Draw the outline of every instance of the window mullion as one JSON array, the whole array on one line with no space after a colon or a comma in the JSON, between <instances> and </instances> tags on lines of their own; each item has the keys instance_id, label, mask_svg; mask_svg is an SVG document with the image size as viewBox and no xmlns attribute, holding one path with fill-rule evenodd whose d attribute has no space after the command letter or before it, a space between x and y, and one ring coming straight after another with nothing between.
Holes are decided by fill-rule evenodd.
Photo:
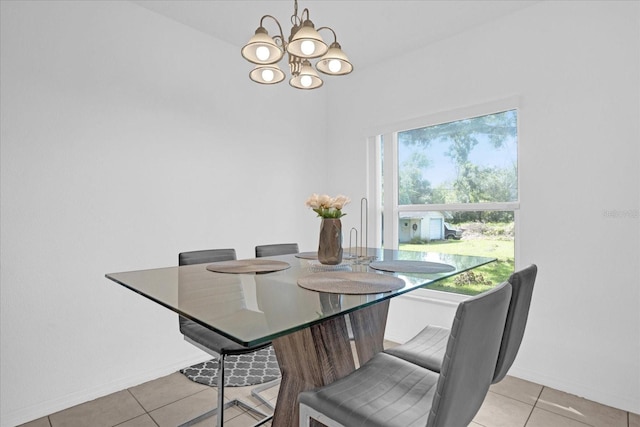
<instances>
[{"instance_id":1,"label":"window mullion","mask_svg":"<svg viewBox=\"0 0 640 427\"><path fill-rule=\"evenodd\" d=\"M398 154L397 133L383 134L384 153L383 174L384 198L383 237L384 247L388 249L398 249L399 242L398 235L398 211L397 207L398 199Z\"/></svg>"},{"instance_id":2,"label":"window mullion","mask_svg":"<svg viewBox=\"0 0 640 427\"><path fill-rule=\"evenodd\" d=\"M408 212L440 211L490 211L511 210L515 210L519 209L519 202L511 202L497 203L491 202L493 203L470 203L456 204L452 203L448 204L432 204L410 205L403 205L397 206L397 211Z\"/></svg>"}]
</instances>

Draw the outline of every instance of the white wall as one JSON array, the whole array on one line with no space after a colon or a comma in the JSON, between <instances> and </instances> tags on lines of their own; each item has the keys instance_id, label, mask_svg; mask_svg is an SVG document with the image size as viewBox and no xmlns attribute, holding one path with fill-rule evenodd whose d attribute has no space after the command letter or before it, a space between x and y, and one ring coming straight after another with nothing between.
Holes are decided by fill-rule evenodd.
<instances>
[{"instance_id":1,"label":"white wall","mask_svg":"<svg viewBox=\"0 0 640 427\"><path fill-rule=\"evenodd\" d=\"M540 268L525 338L511 374L636 413L640 412L640 357L639 232L640 50L640 2L555 1L543 2L495 22L360 72L357 78L330 86L329 149L342 151L329 177L332 190L354 195L367 190L364 139L372 129L413 118L490 102L502 98L520 95L520 218L517 242L519 249L517 268L535 262Z\"/></svg>"},{"instance_id":2,"label":"white wall","mask_svg":"<svg viewBox=\"0 0 640 427\"><path fill-rule=\"evenodd\" d=\"M334 81L321 92L302 93L281 85L270 89L247 81L248 65L238 61L237 49L126 2L1 2L0 133L1 167L0 426L10 426L170 372L201 356L178 335L175 316L104 279L104 273L173 264L180 250L233 246L241 257L251 257L254 245L287 239L310 251L317 241L317 220L302 204L311 191L348 194L355 199L367 193L364 137L375 127L515 95L521 95L521 218L518 236L520 267L534 261L540 268L527 334L512 374L640 413L640 327L638 198L639 194L639 6L637 2L544 2L518 14L369 69L359 69L347 79ZM303 96L312 111L288 108ZM344 220L345 229L359 225L353 210ZM308 120L310 113L324 115L327 100L330 107L326 120ZM636 212L636 217L606 217L607 212ZM320 167L331 153L331 170ZM278 108L285 109L292 119L285 121Z\"/></svg>"},{"instance_id":3,"label":"white wall","mask_svg":"<svg viewBox=\"0 0 640 427\"><path fill-rule=\"evenodd\" d=\"M326 92L302 93L286 86L262 87L248 80L250 65L241 61L238 49L127 2L5 2L1 4L1 320L1 426L12 426L174 371L204 356L181 339L175 315L103 278L105 273L176 264L178 251L218 247L235 247L240 258L252 257L255 244L296 241L307 251L317 244L318 221L303 203L310 193L324 191ZM305 109L289 107L302 98L308 103Z\"/></svg>"}]
</instances>

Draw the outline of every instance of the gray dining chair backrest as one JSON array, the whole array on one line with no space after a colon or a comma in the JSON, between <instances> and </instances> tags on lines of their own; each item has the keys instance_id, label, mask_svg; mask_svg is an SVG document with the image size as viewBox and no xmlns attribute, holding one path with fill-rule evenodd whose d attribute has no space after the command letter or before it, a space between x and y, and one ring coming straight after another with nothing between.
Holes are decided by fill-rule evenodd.
<instances>
[{"instance_id":1,"label":"gray dining chair backrest","mask_svg":"<svg viewBox=\"0 0 640 427\"><path fill-rule=\"evenodd\" d=\"M212 249L192 251L179 253L178 258L178 262L179 266L236 260L236 252L234 248L228 249ZM210 337L217 337L217 335L183 316L179 316L179 327L181 332L190 338L202 345L208 346L212 346L210 342L213 339ZM215 345L215 351L218 351L218 345Z\"/></svg>"},{"instance_id":2,"label":"gray dining chair backrest","mask_svg":"<svg viewBox=\"0 0 640 427\"><path fill-rule=\"evenodd\" d=\"M257 258L262 257L282 255L299 253L299 248L297 243L283 243L279 244L260 245L255 247L255 255Z\"/></svg>"},{"instance_id":3,"label":"gray dining chair backrest","mask_svg":"<svg viewBox=\"0 0 640 427\"><path fill-rule=\"evenodd\" d=\"M523 339L532 297L534 285L537 274L537 266L533 264L525 268L512 274L508 280L511 284L513 289L498 359L493 379L493 383L497 383L503 379L512 365L518 352Z\"/></svg>"},{"instance_id":4,"label":"gray dining chair backrest","mask_svg":"<svg viewBox=\"0 0 640 427\"><path fill-rule=\"evenodd\" d=\"M227 355L241 355L253 353L272 344L264 343L251 347L246 347L183 316L179 316L179 329L187 341L204 351L213 355L218 358L217 389L217 407L181 425L189 426L213 415L217 415L217 426L224 427L224 409L233 406L239 406L264 417L263 421L268 421L271 417L257 408L252 407L237 398L225 401L224 391L226 378L224 366ZM210 249L178 253L178 265L182 266L236 260L236 254L235 249ZM268 401L260 396L259 387L251 391L253 396L268 405ZM251 374L247 372L247 376Z\"/></svg>"},{"instance_id":5,"label":"gray dining chair backrest","mask_svg":"<svg viewBox=\"0 0 640 427\"><path fill-rule=\"evenodd\" d=\"M512 286L512 294L500 350L493 381L494 384L502 380L512 365L516 357L523 338L529 312L537 271L537 267L534 263L527 267L514 273L509 277L508 281ZM448 337L450 333L450 328L432 325L428 325L409 341L402 345L386 349L385 352L436 372L440 372L442 367Z\"/></svg>"},{"instance_id":6,"label":"gray dining chair backrest","mask_svg":"<svg viewBox=\"0 0 640 427\"><path fill-rule=\"evenodd\" d=\"M470 423L483 403L492 381L502 337L511 293L511 284L504 282L493 289L464 301L458 306L448 340L441 374L383 352L379 353L355 371L340 379L323 387L303 392L298 397L300 405L300 426L308 426L311 417L328 426L406 427L411 426L446 427L463 427Z\"/></svg>"},{"instance_id":7,"label":"gray dining chair backrest","mask_svg":"<svg viewBox=\"0 0 640 427\"><path fill-rule=\"evenodd\" d=\"M179 253L179 266L223 261L236 260L236 253L235 249L210 249L208 250L202 250Z\"/></svg>"},{"instance_id":8,"label":"gray dining chair backrest","mask_svg":"<svg viewBox=\"0 0 640 427\"><path fill-rule=\"evenodd\" d=\"M467 426L471 421L481 406L492 382L512 290L511 284L504 282L493 289L461 303L458 308L453 322L442 367L428 421L426 427Z\"/></svg>"}]
</instances>

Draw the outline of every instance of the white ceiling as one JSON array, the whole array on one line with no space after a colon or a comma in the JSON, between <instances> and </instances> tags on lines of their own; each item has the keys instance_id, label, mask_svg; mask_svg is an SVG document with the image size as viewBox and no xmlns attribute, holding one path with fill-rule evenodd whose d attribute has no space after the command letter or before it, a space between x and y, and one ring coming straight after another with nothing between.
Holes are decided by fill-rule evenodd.
<instances>
[{"instance_id":1,"label":"white ceiling","mask_svg":"<svg viewBox=\"0 0 640 427\"><path fill-rule=\"evenodd\" d=\"M420 47L465 31L473 27L485 24L534 4L541 0L344 0L299 0L299 13L306 7L316 28L323 26L331 27L337 33L338 41L356 69L414 50ZM225 41L240 48L247 42L259 25L262 15L270 14L277 18L282 26L285 37L290 36L290 19L294 9L294 0L130 0L142 7ZM271 20L266 20L265 27L272 36L278 32L276 24ZM330 32L322 30L321 34L327 43L332 42Z\"/></svg>"}]
</instances>

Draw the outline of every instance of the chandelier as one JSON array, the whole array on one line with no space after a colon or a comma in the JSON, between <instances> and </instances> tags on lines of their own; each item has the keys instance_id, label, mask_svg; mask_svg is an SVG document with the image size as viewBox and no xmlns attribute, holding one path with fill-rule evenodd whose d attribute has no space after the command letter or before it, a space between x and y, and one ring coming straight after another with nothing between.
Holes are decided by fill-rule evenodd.
<instances>
[{"instance_id":1,"label":"chandelier","mask_svg":"<svg viewBox=\"0 0 640 427\"><path fill-rule=\"evenodd\" d=\"M334 30L328 27L321 27L316 30L313 23L309 18L309 11L305 8L298 17L298 0L294 0L294 13L291 17L291 29L289 38L285 39L280 23L276 18L270 15L264 15L260 21L260 26L256 29L255 34L241 50L242 56L248 61L256 65L249 75L250 79L260 84L275 84L284 80L286 74L276 65L287 52L291 77L288 84L299 89L314 89L322 86L323 82L316 70L327 75L343 75L348 74L353 70L353 66L342 50ZM272 18L277 25L280 33L270 37L263 25L266 18ZM329 30L333 35L334 41L328 47L319 34L320 30ZM319 58L314 68L310 60Z\"/></svg>"}]
</instances>

